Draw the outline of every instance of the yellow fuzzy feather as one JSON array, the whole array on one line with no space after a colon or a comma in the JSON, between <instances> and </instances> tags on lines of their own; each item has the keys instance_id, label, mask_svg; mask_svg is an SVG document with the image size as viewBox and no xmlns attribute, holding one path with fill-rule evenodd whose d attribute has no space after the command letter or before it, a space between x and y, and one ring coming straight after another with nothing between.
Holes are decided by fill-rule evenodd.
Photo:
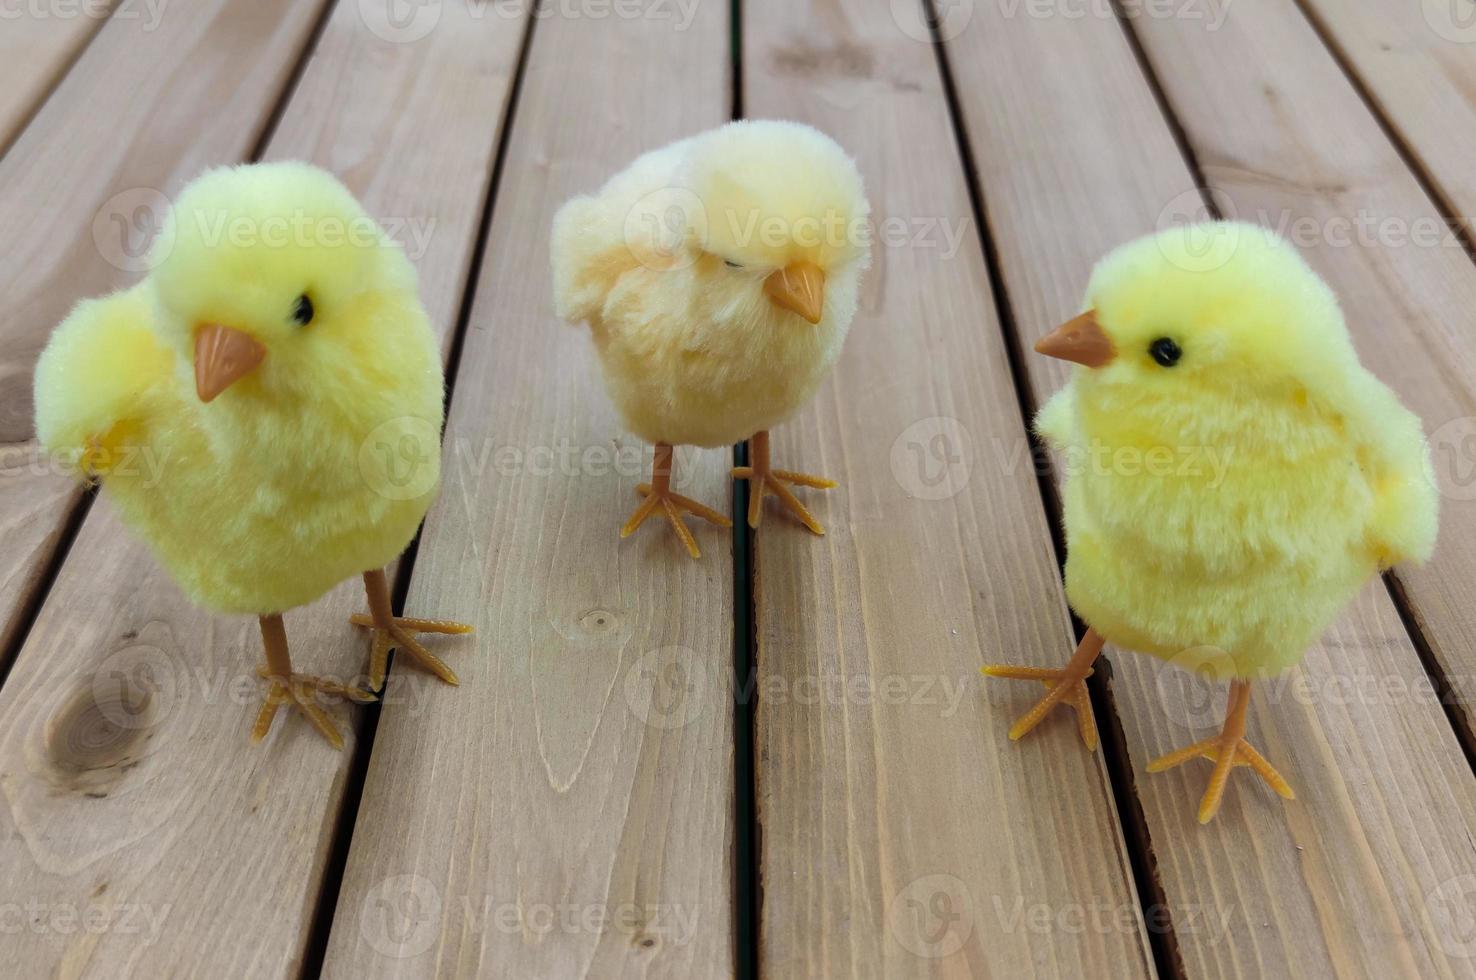
<instances>
[{"instance_id":1,"label":"yellow fuzzy feather","mask_svg":"<svg viewBox=\"0 0 1476 980\"><path fill-rule=\"evenodd\" d=\"M569 200L554 217L552 260L556 311L566 320L590 322L607 389L629 430L649 441L712 447L731 445L781 422L808 400L835 362L856 309L860 278L869 261L868 206L856 166L834 141L808 126L785 122L749 121L734 123L641 156L595 194ZM762 290L767 275L801 260L818 266L825 275L824 314L816 325L770 303Z\"/></svg>"},{"instance_id":2,"label":"yellow fuzzy feather","mask_svg":"<svg viewBox=\"0 0 1476 980\"><path fill-rule=\"evenodd\" d=\"M433 498L438 478L443 383L437 342L418 298L415 270L336 179L305 164L281 163L210 171L184 190L156 247L152 276L126 292L81 304L55 332L36 369L37 432L51 454L102 479L104 491L195 602L219 612L271 614L310 602L347 577L388 564L405 548ZM222 324L254 338L267 352L261 365L206 404L197 396L194 377L195 337L205 324ZM305 326L294 317L301 297L309 297L314 314Z\"/></svg>"}]
</instances>

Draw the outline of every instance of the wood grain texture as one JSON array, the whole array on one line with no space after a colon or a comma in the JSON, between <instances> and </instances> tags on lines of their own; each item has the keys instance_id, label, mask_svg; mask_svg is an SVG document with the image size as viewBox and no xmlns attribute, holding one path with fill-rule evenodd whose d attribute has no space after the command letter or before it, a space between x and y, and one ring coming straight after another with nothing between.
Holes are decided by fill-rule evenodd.
<instances>
[{"instance_id":1,"label":"wood grain texture","mask_svg":"<svg viewBox=\"0 0 1476 980\"><path fill-rule=\"evenodd\" d=\"M215 618L188 605L141 544L128 537L104 499L88 517L0 697L0 787L7 805L0 824L0 862L6 869L6 901L37 904L49 922L69 908L101 916L110 926L99 933L45 926L13 936L7 951L23 975L117 976L123 963L132 975L296 976L311 925L354 746L335 754L300 717L284 713L262 747L246 740L263 690L255 674L262 648L253 620ZM385 225L434 229L428 241L407 231L403 239L422 270L426 305L446 338L457 314L524 24L518 17L470 17L466 4L445 5L443 28L413 43L389 43L372 34L353 3L337 8L267 154L308 159L337 170ZM363 670L368 645L346 618L363 607L362 586L353 580L312 606L287 615L289 637L298 669L348 678ZM393 705L422 693L394 676L385 698ZM455 662L474 645L451 643L442 648ZM415 612L450 613L434 603ZM339 726L353 720L339 707Z\"/></svg>"},{"instance_id":2,"label":"wood grain texture","mask_svg":"<svg viewBox=\"0 0 1476 980\"><path fill-rule=\"evenodd\" d=\"M424 530L407 604L448 612L478 625L476 651L456 662L463 686L454 690L414 677L415 701L386 707L381 717L324 968L329 976L710 977L733 973L733 722L732 715L733 588L730 533L695 527L704 555L691 561L668 529L653 523L623 542L616 532L634 507L650 449L624 434L602 390L587 328L562 325L552 314L548 250L551 217L564 198L593 190L642 151L724 121L730 94L726 6L701 3L684 31L664 16L544 17L537 24L452 400L445 485ZM726 510L728 453L682 451L674 481L689 495Z\"/></svg>"},{"instance_id":3,"label":"wood grain texture","mask_svg":"<svg viewBox=\"0 0 1476 980\"><path fill-rule=\"evenodd\" d=\"M31 389L34 364L50 332L79 298L106 292L133 280L168 194L207 165L236 161L249 152L271 114L320 5L276 0L244 5L219 0L165 5L155 18L139 0L130 0L135 16L109 19L0 162L0 237L14 245L0 271L0 286L8 300L0 310L0 525L19 527L0 588L0 657L6 656L54 548L59 530L79 501L75 484L57 473L35 446ZM5 27L36 33L36 23L24 18Z\"/></svg>"},{"instance_id":4,"label":"wood grain texture","mask_svg":"<svg viewBox=\"0 0 1476 980\"><path fill-rule=\"evenodd\" d=\"M108 19L112 1L65 7L54 4L14 4L0 13L0 103L0 149L7 147L36 109L46 98L80 51ZM145 26L158 22L140 2L131 6Z\"/></svg>"},{"instance_id":5,"label":"wood grain texture","mask_svg":"<svg viewBox=\"0 0 1476 980\"><path fill-rule=\"evenodd\" d=\"M842 485L828 494L808 493L828 534L819 540L772 508L757 537L755 613L759 630L757 744L763 892L760 971L768 976L1083 976L1108 968L1115 977L1153 974L1145 937L1133 917L1137 900L1101 756L1085 753L1070 718L1055 719L1026 743L1010 744L1002 733L1038 689L983 688L978 668L986 662L1065 660L1073 644L1051 540L934 53L895 22L885 5L858 1L829 4L745 4L745 108L750 115L799 118L831 133L857 156L875 212L874 264L841 362L812 405L775 432L774 465L830 475ZM1108 910L1093 928L1061 927L1089 906Z\"/></svg>"},{"instance_id":6,"label":"wood grain texture","mask_svg":"<svg viewBox=\"0 0 1476 980\"><path fill-rule=\"evenodd\" d=\"M1177 946L1189 976L1470 975L1461 923L1476 858L1470 838L1476 784L1437 700L1426 693L1424 671L1382 583L1375 581L1296 670L1254 692L1249 737L1295 786L1300 798L1284 803L1240 771L1214 824L1199 828L1193 817L1208 774L1207 763L1149 776L1146 762L1218 729L1225 707L1224 691L1152 658L1111 651L1114 694ZM968 28L947 44L1018 331L1026 345L1076 312L1092 263L1107 247L1202 211L1200 196L1118 23L1109 18L1014 17L980 6ZM1215 187L1228 190L1242 217L1253 218L1258 194L1317 201L1329 178L1280 168L1305 159L1296 151L1263 160L1279 138L1314 128L1299 103L1348 88L1338 73L1260 85L1251 78L1316 62L1316 40L1302 37L1277 52L1246 50L1238 19L1267 5L1237 1L1220 31L1205 32L1203 22L1134 19L1168 67L1162 78ZM1360 343L1376 370L1394 379L1412 367L1392 364L1382 345L1407 331L1374 328L1429 316L1432 289L1398 315L1389 311L1391 275L1369 275L1397 260L1405 275L1429 276L1414 256L1351 248L1308 255L1344 294ZM1037 403L1064 383L1063 366L1031 354L1025 359ZM1407 180L1395 162L1347 186L1362 189ZM1341 190L1327 192L1325 218L1348 206ZM1272 113L1296 114L1301 129L1277 129ZM1357 160L1357 148L1340 143L1326 151ZM1286 27L1253 31L1263 41Z\"/></svg>"},{"instance_id":7,"label":"wood grain texture","mask_svg":"<svg viewBox=\"0 0 1476 980\"><path fill-rule=\"evenodd\" d=\"M1456 213L1462 217L1467 233L1476 210L1476 176L1469 163L1476 158L1476 8L1464 0L1411 3L1400 0L1300 0L1302 6L1321 28L1395 132L1399 135Z\"/></svg>"}]
</instances>

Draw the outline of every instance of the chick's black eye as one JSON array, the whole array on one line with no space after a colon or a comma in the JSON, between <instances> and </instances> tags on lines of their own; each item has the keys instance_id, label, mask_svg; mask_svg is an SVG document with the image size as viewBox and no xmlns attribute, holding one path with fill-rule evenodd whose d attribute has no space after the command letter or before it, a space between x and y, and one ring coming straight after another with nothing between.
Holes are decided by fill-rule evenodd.
<instances>
[{"instance_id":1,"label":"chick's black eye","mask_svg":"<svg viewBox=\"0 0 1476 980\"><path fill-rule=\"evenodd\" d=\"M737 269L742 268L741 264L737 262L730 260L724 259L724 263L728 268Z\"/></svg>"},{"instance_id":2,"label":"chick's black eye","mask_svg":"<svg viewBox=\"0 0 1476 980\"><path fill-rule=\"evenodd\" d=\"M314 306L308 296L304 294L297 299L292 310L291 318L298 326L305 327L313 321L315 314Z\"/></svg>"},{"instance_id":3,"label":"chick's black eye","mask_svg":"<svg viewBox=\"0 0 1476 980\"><path fill-rule=\"evenodd\" d=\"M1183 352L1179 345L1170 338L1165 337L1154 340L1150 346L1149 353L1158 364L1164 367L1173 367L1180 361Z\"/></svg>"}]
</instances>

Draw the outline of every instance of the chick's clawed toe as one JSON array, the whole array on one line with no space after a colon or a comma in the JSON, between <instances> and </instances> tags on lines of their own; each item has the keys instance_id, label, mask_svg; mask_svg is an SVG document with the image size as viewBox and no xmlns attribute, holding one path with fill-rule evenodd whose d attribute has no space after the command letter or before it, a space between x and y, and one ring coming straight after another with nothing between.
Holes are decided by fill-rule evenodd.
<instances>
[{"instance_id":1,"label":"chick's clawed toe","mask_svg":"<svg viewBox=\"0 0 1476 980\"><path fill-rule=\"evenodd\" d=\"M1011 741L1018 740L1031 731L1059 704L1068 704L1076 710L1079 734L1089 751L1095 751L1098 739L1089 693L1085 681L1093 672L1093 665L1105 645L1104 637L1089 628L1071 659L1063 668L1044 668L1010 665L986 665L980 669L987 676L1009 679L1040 681L1047 689L1047 694L1011 727L1009 734Z\"/></svg>"},{"instance_id":2,"label":"chick's clawed toe","mask_svg":"<svg viewBox=\"0 0 1476 980\"><path fill-rule=\"evenodd\" d=\"M363 574L367 601L371 611L367 614L355 614L350 617L352 624L371 628L372 637L369 674L369 685L377 691L383 687L387 671L389 653L397 650L407 655L447 684L459 686L459 679L447 664L415 639L414 633L430 633L448 635L464 635L474 632L473 626L452 621L397 617L393 615L387 577L382 570L371 570Z\"/></svg>"},{"instance_id":3,"label":"chick's clawed toe","mask_svg":"<svg viewBox=\"0 0 1476 980\"><path fill-rule=\"evenodd\" d=\"M689 512L720 527L731 527L731 521L722 514L691 499L660 486L642 484L637 487L637 492L645 498L621 530L621 538L629 537L658 507L662 509L692 558L700 558L700 550L693 535L681 517L682 513Z\"/></svg>"},{"instance_id":4,"label":"chick's clawed toe","mask_svg":"<svg viewBox=\"0 0 1476 980\"><path fill-rule=\"evenodd\" d=\"M1147 766L1147 772L1154 773L1165 771L1195 758L1204 758L1216 763L1198 811L1198 819L1201 824L1208 823L1218 812L1231 769L1248 765L1254 769L1271 788L1285 799L1295 799L1295 793L1280 773L1241 736L1233 737L1216 736L1158 758Z\"/></svg>"},{"instance_id":5,"label":"chick's clawed toe","mask_svg":"<svg viewBox=\"0 0 1476 980\"><path fill-rule=\"evenodd\" d=\"M659 508L663 511L692 558L700 558L701 554L694 537L681 517L681 513L691 513L720 527L731 527L731 521L724 515L692 499L673 492L670 487L675 449L669 444L661 443L656 446L653 467L653 483L640 485L635 489L644 499L622 527L620 533L621 539L630 536Z\"/></svg>"},{"instance_id":6,"label":"chick's clawed toe","mask_svg":"<svg viewBox=\"0 0 1476 980\"><path fill-rule=\"evenodd\" d=\"M459 678L447 664L414 638L414 633L431 633L445 635L464 635L474 632L474 627L454 621L394 617L388 627L375 627L374 617L369 614L355 614L350 617L352 624L370 628L372 637L369 673L369 686L377 691L383 686L387 672L389 654L394 651L402 652L416 661L428 671L450 685L459 686Z\"/></svg>"},{"instance_id":7,"label":"chick's clawed toe","mask_svg":"<svg viewBox=\"0 0 1476 980\"><path fill-rule=\"evenodd\" d=\"M1010 740L1018 740L1035 728L1057 704L1067 704L1075 710L1081 738L1089 751L1096 751L1097 735L1093 713L1085 679L1094 672L1089 668L1082 674L1074 676L1064 668L1056 669L1009 665L988 665L981 670L988 676L1012 679L1040 681L1047 689L1047 695L1012 726L1009 732Z\"/></svg>"},{"instance_id":8,"label":"chick's clawed toe","mask_svg":"<svg viewBox=\"0 0 1476 980\"><path fill-rule=\"evenodd\" d=\"M1294 791L1277 770L1249 744L1245 737L1247 708L1249 701L1249 683L1242 681L1232 683L1229 708L1223 730L1218 735L1165 755L1151 762L1147 767L1149 773L1163 772L1196 758L1204 758L1216 763L1198 810L1198 822L1207 824L1219 810L1230 773L1235 767L1250 766L1276 792L1285 799L1295 799Z\"/></svg>"},{"instance_id":9,"label":"chick's clawed toe","mask_svg":"<svg viewBox=\"0 0 1476 980\"><path fill-rule=\"evenodd\" d=\"M762 504L765 496L771 494L778 498L785 508L815 534L824 535L824 528L790 490L785 483L816 489L826 490L835 488L838 484L826 478L792 471L772 469L770 465L769 433L763 432L754 435L750 442L751 465L733 468L732 478L750 481L748 523L751 528L759 528L762 516Z\"/></svg>"},{"instance_id":10,"label":"chick's clawed toe","mask_svg":"<svg viewBox=\"0 0 1476 980\"><path fill-rule=\"evenodd\" d=\"M258 675L269 680L270 684L252 729L251 737L253 742L261 742L270 729L278 709L284 704L292 704L335 749L343 749L343 739L321 703L321 696L325 695L332 699L345 699L362 703L374 701L374 694L330 679L301 674L275 675L270 666L264 665L258 669Z\"/></svg>"}]
</instances>

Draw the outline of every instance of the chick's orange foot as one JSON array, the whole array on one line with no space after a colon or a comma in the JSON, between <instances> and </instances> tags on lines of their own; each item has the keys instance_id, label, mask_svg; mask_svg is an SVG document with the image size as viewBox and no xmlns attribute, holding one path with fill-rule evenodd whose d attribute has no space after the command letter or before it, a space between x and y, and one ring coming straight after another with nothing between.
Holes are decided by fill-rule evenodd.
<instances>
[{"instance_id":1,"label":"chick's orange foot","mask_svg":"<svg viewBox=\"0 0 1476 980\"><path fill-rule=\"evenodd\" d=\"M769 432L759 432L750 439L750 466L734 467L732 478L750 481L748 520L750 528L759 528L762 516L762 504L765 496L771 494L778 498L786 509L815 534L824 535L824 529L808 510L784 484L790 484L824 490L835 488L838 484L834 481L822 477L784 470L772 469L770 463Z\"/></svg>"},{"instance_id":2,"label":"chick's orange foot","mask_svg":"<svg viewBox=\"0 0 1476 980\"><path fill-rule=\"evenodd\" d=\"M1018 740L1031 731L1060 703L1075 708L1079 733L1089 751L1095 751L1098 739L1090 698L1085 682L1093 672L1092 665L1100 654L1105 641L1095 630L1088 630L1070 661L1062 668L1044 668L1010 665L986 665L981 671L988 676L1010 679L1040 681L1047 689L1046 695L1011 727L1009 734L1010 740Z\"/></svg>"},{"instance_id":3,"label":"chick's orange foot","mask_svg":"<svg viewBox=\"0 0 1476 980\"><path fill-rule=\"evenodd\" d=\"M283 704L291 703L335 749L342 749L344 744L342 737L321 703L323 695L331 699L345 699L362 703L372 702L375 697L372 693L328 679L301 674L282 676L273 674L269 665L258 668L258 675L269 680L270 685L253 727L251 736L253 742L261 742L269 731L278 709Z\"/></svg>"},{"instance_id":4,"label":"chick's orange foot","mask_svg":"<svg viewBox=\"0 0 1476 980\"><path fill-rule=\"evenodd\" d=\"M279 614L259 618L268 663L258 669L258 675L269 680L269 687L253 726L251 737L253 742L260 743L268 733L278 710L284 704L292 704L335 749L342 749L344 744L342 737L323 706L323 695L334 700L345 699L362 703L375 700L373 693L333 680L292 672L283 620Z\"/></svg>"},{"instance_id":5,"label":"chick's orange foot","mask_svg":"<svg viewBox=\"0 0 1476 980\"><path fill-rule=\"evenodd\" d=\"M1247 708L1249 703L1249 682L1235 680L1232 684L1228 712L1222 732L1218 735L1160 757L1149 764L1147 770L1152 773L1168 770L1196 758L1205 758L1215 763L1208 786L1199 806L1198 819L1201 824L1207 824L1219 810L1231 770L1241 766L1249 766L1284 799L1294 799L1295 795L1290 786L1275 768L1250 745L1245 737Z\"/></svg>"},{"instance_id":6,"label":"chick's orange foot","mask_svg":"<svg viewBox=\"0 0 1476 980\"><path fill-rule=\"evenodd\" d=\"M372 615L356 614L350 617L353 624L371 628L371 649L368 680L371 689L380 690L385 681L390 653L398 651L410 657L426 670L450 685L459 686L459 678L450 667L415 638L414 633L429 633L460 635L472 632L473 628L467 625L448 621L428 620L395 617L390 626L383 628L375 627Z\"/></svg>"},{"instance_id":7,"label":"chick's orange foot","mask_svg":"<svg viewBox=\"0 0 1476 980\"><path fill-rule=\"evenodd\" d=\"M681 517L682 513L689 512L720 527L731 527L731 521L720 513L687 497L672 492L670 488L673 448L667 444L658 444L656 448L652 484L640 484L636 490L644 499L620 531L621 538L629 537L652 514L659 508L664 511L670 523L692 558L700 558L700 550L693 535Z\"/></svg>"},{"instance_id":8,"label":"chick's orange foot","mask_svg":"<svg viewBox=\"0 0 1476 980\"><path fill-rule=\"evenodd\" d=\"M425 669L450 685L459 686L459 678L449 666L417 640L413 634L426 633L449 635L464 635L474 632L473 626L449 620L435 620L393 616L387 579L381 569L363 574L370 613L351 615L352 624L370 628L372 637L369 671L369 686L375 690L382 688L387 672L389 653L398 651L411 657Z\"/></svg>"}]
</instances>

